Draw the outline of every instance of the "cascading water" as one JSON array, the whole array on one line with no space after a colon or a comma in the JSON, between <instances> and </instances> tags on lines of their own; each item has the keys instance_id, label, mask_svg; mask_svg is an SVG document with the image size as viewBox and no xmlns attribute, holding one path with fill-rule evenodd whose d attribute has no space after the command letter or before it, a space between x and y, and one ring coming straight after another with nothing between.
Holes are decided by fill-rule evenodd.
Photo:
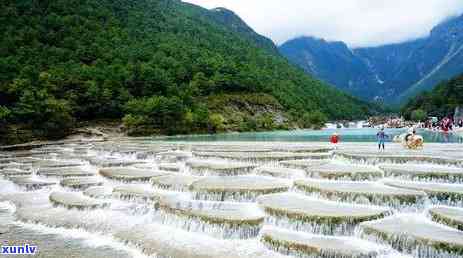
<instances>
[{"instance_id":1,"label":"cascading water","mask_svg":"<svg viewBox=\"0 0 463 258\"><path fill-rule=\"evenodd\" d=\"M318 143L263 143L259 146L244 142L168 142L127 138L115 142L71 143L45 146L31 151L0 152L0 238L11 244L32 244L39 247L39 257L167 257L175 258L228 257L238 258L251 257L391 257L450 258L463 257L463 232L457 230L458 220L450 222L442 216L430 215L429 208L440 206L463 207L463 192L457 187L451 191L440 190L447 184L460 185L463 181L463 155L449 151L460 146L432 144L427 150L415 152L404 150L398 145L392 145L387 153L376 152L376 146L356 143L344 144L332 154L329 146ZM320 201L315 212L296 200L293 206L281 201L272 202L272 210L261 199L280 194ZM355 209L362 214L373 209L383 209L387 212L365 216L358 220L353 214ZM437 183L434 187L412 186L424 189L409 189L406 182ZM396 216L399 222L411 227L397 233L393 227ZM98 179L102 186L94 186L90 177ZM179 199L166 202L171 196L183 196ZM432 234L427 233L427 228L439 230ZM350 212L344 208L350 205L355 208ZM414 169L400 169L408 166Z\"/></svg>"}]
</instances>

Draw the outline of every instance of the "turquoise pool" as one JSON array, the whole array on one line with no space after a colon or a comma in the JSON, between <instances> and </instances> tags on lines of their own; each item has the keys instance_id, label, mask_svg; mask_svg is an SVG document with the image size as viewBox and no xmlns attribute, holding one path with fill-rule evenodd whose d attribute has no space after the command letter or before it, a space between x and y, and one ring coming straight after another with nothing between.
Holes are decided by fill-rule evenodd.
<instances>
[{"instance_id":1,"label":"turquoise pool","mask_svg":"<svg viewBox=\"0 0 463 258\"><path fill-rule=\"evenodd\" d=\"M229 133L210 135L194 135L170 137L167 139L172 140L199 141L310 141L321 142L328 141L330 136L336 131L341 137L341 141L350 142L372 142L376 141L376 134L379 130L371 128L351 129L345 129L304 130L283 131L261 132L237 133ZM461 138L454 134L450 134L447 136L439 132L432 132L423 130L419 130L418 133L424 136L426 142L462 142ZM390 136L390 141L395 135L399 135L407 131L406 129L386 129L386 133Z\"/></svg>"}]
</instances>

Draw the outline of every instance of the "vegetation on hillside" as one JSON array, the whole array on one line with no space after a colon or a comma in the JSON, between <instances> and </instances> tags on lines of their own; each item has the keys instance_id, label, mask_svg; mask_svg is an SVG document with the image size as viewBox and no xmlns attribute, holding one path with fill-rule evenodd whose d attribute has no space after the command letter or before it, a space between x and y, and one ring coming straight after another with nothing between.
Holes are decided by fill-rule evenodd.
<instances>
[{"instance_id":1,"label":"vegetation on hillside","mask_svg":"<svg viewBox=\"0 0 463 258\"><path fill-rule=\"evenodd\" d=\"M369 111L368 105L309 77L279 56L259 47L249 36L241 37L238 30L233 31L203 13L208 10L174 0L26 0L22 1L4 0L0 4L0 130L7 131L16 128L32 130L35 135L60 137L66 134L79 121L103 119L122 119L128 127L144 127L162 133L183 133L222 130L234 121L223 111L227 109L215 106L214 96L233 95L245 99L262 94L287 113L297 114L295 120L288 115L294 122L306 113L315 113L331 119L348 119L366 115ZM257 120L259 114L248 113L241 118ZM243 121L242 125L254 122ZM251 130L254 126L242 127ZM229 103L223 102L224 108Z\"/></svg>"},{"instance_id":2,"label":"vegetation on hillside","mask_svg":"<svg viewBox=\"0 0 463 258\"><path fill-rule=\"evenodd\" d=\"M451 80L442 82L431 91L422 93L412 99L401 109L406 118L412 118L418 121L417 116L422 117L427 114L429 116L446 117L444 116L452 115L457 106L463 106L463 74Z\"/></svg>"},{"instance_id":3,"label":"vegetation on hillside","mask_svg":"<svg viewBox=\"0 0 463 258\"><path fill-rule=\"evenodd\" d=\"M278 47L273 43L270 39L258 34L250 27L238 16L230 10L223 8L215 8L210 11L202 9L203 12L202 15L210 17L220 24L233 31L239 34L241 38L246 38L251 41L255 43L258 47L263 48L273 54L279 55ZM202 10L201 9L197 8L198 10Z\"/></svg>"}]
</instances>

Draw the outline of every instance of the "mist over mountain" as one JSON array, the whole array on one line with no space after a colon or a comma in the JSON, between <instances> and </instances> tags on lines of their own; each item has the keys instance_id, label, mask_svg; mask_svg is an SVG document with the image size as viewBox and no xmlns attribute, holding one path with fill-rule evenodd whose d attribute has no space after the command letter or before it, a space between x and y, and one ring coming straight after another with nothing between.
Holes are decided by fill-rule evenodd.
<instances>
[{"instance_id":1,"label":"mist over mountain","mask_svg":"<svg viewBox=\"0 0 463 258\"><path fill-rule=\"evenodd\" d=\"M463 15L448 20L434 27L428 37L407 42L376 47L349 49L347 45L342 42L328 42L324 40L311 37L302 37L291 40L279 46L279 51L293 63L299 66L308 73L343 90L366 100L383 100L390 103L398 103L424 90L430 89L439 82L453 77L463 72Z\"/></svg>"}]
</instances>

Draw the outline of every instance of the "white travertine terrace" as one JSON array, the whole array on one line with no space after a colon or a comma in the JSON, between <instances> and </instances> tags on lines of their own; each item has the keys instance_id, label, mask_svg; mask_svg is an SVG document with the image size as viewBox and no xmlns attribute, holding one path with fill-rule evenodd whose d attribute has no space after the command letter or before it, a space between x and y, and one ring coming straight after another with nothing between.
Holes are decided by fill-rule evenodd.
<instances>
[{"instance_id":1,"label":"white travertine terrace","mask_svg":"<svg viewBox=\"0 0 463 258\"><path fill-rule=\"evenodd\" d=\"M387 144L385 152L378 152L376 144L342 142L335 150L327 143L299 142L223 142L167 141L150 138L122 138L106 141L87 141L32 144L19 147L35 149L10 151L0 150L0 237L50 236L61 236L71 247L80 240L109 248L117 247L115 253L121 250L130 250L135 257L204 258L275 258L316 257L395 258L399 257L442 258L455 258L463 255L463 155L461 145L426 143L425 149L412 151L404 149L400 144ZM2 206L13 207L7 216L1 210Z\"/></svg>"}]
</instances>

